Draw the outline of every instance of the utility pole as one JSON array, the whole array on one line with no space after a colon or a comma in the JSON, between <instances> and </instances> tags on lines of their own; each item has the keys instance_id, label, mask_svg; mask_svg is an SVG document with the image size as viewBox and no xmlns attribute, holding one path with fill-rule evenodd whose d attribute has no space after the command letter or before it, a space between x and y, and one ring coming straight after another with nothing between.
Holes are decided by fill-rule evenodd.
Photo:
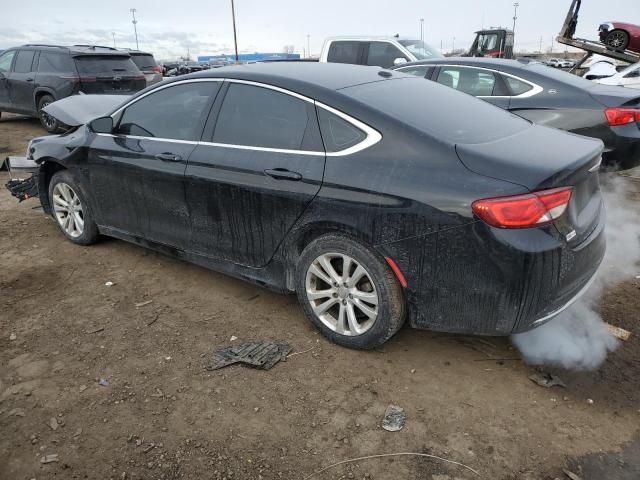
<instances>
[{"instance_id":1,"label":"utility pole","mask_svg":"<svg viewBox=\"0 0 640 480\"><path fill-rule=\"evenodd\" d=\"M513 26L512 30L514 37L514 51L515 49L515 31L517 16L517 8L519 7L519 3L517 2L516 1L513 5L514 7Z\"/></svg>"},{"instance_id":2,"label":"utility pole","mask_svg":"<svg viewBox=\"0 0 640 480\"><path fill-rule=\"evenodd\" d=\"M134 8L131 8L130 11L132 14L132 21L134 28L135 37L136 41L136 50L139 50L138 38L137 31L137 21L135 17L135 12L138 11Z\"/></svg>"},{"instance_id":3,"label":"utility pole","mask_svg":"<svg viewBox=\"0 0 640 480\"><path fill-rule=\"evenodd\" d=\"M310 44L310 34L307 34L307 58L309 58L311 57Z\"/></svg>"},{"instance_id":4,"label":"utility pole","mask_svg":"<svg viewBox=\"0 0 640 480\"><path fill-rule=\"evenodd\" d=\"M455 51L455 42L456 38L454 35L452 45L452 53L456 52Z\"/></svg>"},{"instance_id":5,"label":"utility pole","mask_svg":"<svg viewBox=\"0 0 640 480\"><path fill-rule=\"evenodd\" d=\"M424 42L424 18L421 18L420 21L420 38L421 42Z\"/></svg>"},{"instance_id":6,"label":"utility pole","mask_svg":"<svg viewBox=\"0 0 640 480\"><path fill-rule=\"evenodd\" d=\"M542 46L543 38L544 37L540 36L540 41L539 52L542 53Z\"/></svg>"},{"instance_id":7,"label":"utility pole","mask_svg":"<svg viewBox=\"0 0 640 480\"><path fill-rule=\"evenodd\" d=\"M235 54L235 59L236 63L239 63L238 47L237 42L236 26L235 15L234 0L231 0L232 15L233 27L234 36Z\"/></svg>"},{"instance_id":8,"label":"utility pole","mask_svg":"<svg viewBox=\"0 0 640 480\"><path fill-rule=\"evenodd\" d=\"M113 47L116 48L115 32L112 32L113 43Z\"/></svg>"}]
</instances>

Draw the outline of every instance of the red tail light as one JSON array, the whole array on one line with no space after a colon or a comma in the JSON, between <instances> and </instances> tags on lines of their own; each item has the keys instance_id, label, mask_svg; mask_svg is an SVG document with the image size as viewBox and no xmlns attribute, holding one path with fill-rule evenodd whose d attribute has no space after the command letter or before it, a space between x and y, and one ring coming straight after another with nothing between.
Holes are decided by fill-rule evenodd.
<instances>
[{"instance_id":1,"label":"red tail light","mask_svg":"<svg viewBox=\"0 0 640 480\"><path fill-rule=\"evenodd\" d=\"M162 73L162 70L160 66L155 66L154 68L153 66L153 71L156 73Z\"/></svg>"},{"instance_id":2,"label":"red tail light","mask_svg":"<svg viewBox=\"0 0 640 480\"><path fill-rule=\"evenodd\" d=\"M565 187L535 192L530 194L478 200L472 203L473 213L488 224L497 228L514 229L537 227L550 223L561 216L565 211L571 198L572 192L572 187Z\"/></svg>"},{"instance_id":3,"label":"red tail light","mask_svg":"<svg viewBox=\"0 0 640 480\"><path fill-rule=\"evenodd\" d=\"M630 124L636 122L640 122L640 110L636 109L622 108L608 108L605 112L608 122L610 126L620 126Z\"/></svg>"}]
</instances>

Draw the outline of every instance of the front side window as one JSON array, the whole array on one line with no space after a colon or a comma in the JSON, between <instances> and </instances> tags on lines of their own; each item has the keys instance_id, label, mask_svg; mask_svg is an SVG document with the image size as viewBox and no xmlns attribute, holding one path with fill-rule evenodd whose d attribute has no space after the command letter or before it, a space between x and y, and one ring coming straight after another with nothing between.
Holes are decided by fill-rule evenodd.
<instances>
[{"instance_id":1,"label":"front side window","mask_svg":"<svg viewBox=\"0 0 640 480\"><path fill-rule=\"evenodd\" d=\"M229 87L218 116L212 142L224 144L293 150L302 150L306 132L309 124L309 103L293 96L266 88L250 85L232 83Z\"/></svg>"},{"instance_id":2,"label":"front side window","mask_svg":"<svg viewBox=\"0 0 640 480\"><path fill-rule=\"evenodd\" d=\"M75 72L76 71L71 58L69 55L49 52L42 52L41 50L38 63L38 71L48 73L62 73Z\"/></svg>"},{"instance_id":3,"label":"front side window","mask_svg":"<svg viewBox=\"0 0 640 480\"><path fill-rule=\"evenodd\" d=\"M421 60L427 60L437 58L443 58L442 54L437 50L429 45L420 40L399 40L399 43L405 47L416 59Z\"/></svg>"},{"instance_id":4,"label":"front side window","mask_svg":"<svg viewBox=\"0 0 640 480\"><path fill-rule=\"evenodd\" d=\"M330 46L327 57L328 62L336 63L359 64L359 54L360 42L354 41L333 41Z\"/></svg>"},{"instance_id":5,"label":"front side window","mask_svg":"<svg viewBox=\"0 0 640 480\"><path fill-rule=\"evenodd\" d=\"M496 82L496 76L491 72L471 68L457 67L442 67L438 75L437 82L468 94L475 96L492 96Z\"/></svg>"},{"instance_id":6,"label":"front side window","mask_svg":"<svg viewBox=\"0 0 640 480\"><path fill-rule=\"evenodd\" d=\"M9 51L0 56L0 72L5 73L9 71L10 70L13 59L14 56L16 52L14 51Z\"/></svg>"},{"instance_id":7,"label":"front side window","mask_svg":"<svg viewBox=\"0 0 640 480\"><path fill-rule=\"evenodd\" d=\"M512 77L504 76L504 78L507 84L512 96L516 96L521 95L528 92L533 89L533 86L527 83Z\"/></svg>"},{"instance_id":8,"label":"front side window","mask_svg":"<svg viewBox=\"0 0 640 480\"><path fill-rule=\"evenodd\" d=\"M496 49L498 42L498 34L483 34L479 36L478 42L479 50L482 52L486 51L488 52L493 51Z\"/></svg>"},{"instance_id":9,"label":"front side window","mask_svg":"<svg viewBox=\"0 0 640 480\"><path fill-rule=\"evenodd\" d=\"M128 135L168 139L198 141L201 135L204 120L211 97L215 95L219 88L219 82L193 82L164 88L156 92L152 93L137 101L125 109L119 122L118 133Z\"/></svg>"},{"instance_id":10,"label":"front side window","mask_svg":"<svg viewBox=\"0 0 640 480\"><path fill-rule=\"evenodd\" d=\"M326 152L338 152L356 145L366 139L366 134L358 128L340 117L322 108L318 108L318 118Z\"/></svg>"},{"instance_id":11,"label":"front side window","mask_svg":"<svg viewBox=\"0 0 640 480\"><path fill-rule=\"evenodd\" d=\"M19 73L27 73L32 71L32 65L35 52L32 50L23 50L19 51L16 57L16 61L14 67L14 72Z\"/></svg>"},{"instance_id":12,"label":"front side window","mask_svg":"<svg viewBox=\"0 0 640 480\"><path fill-rule=\"evenodd\" d=\"M397 47L390 43L386 42L370 42L369 47L366 64L370 66L379 66L384 68L388 68L394 66L394 61L399 58L402 58L408 61L406 57Z\"/></svg>"},{"instance_id":13,"label":"front side window","mask_svg":"<svg viewBox=\"0 0 640 480\"><path fill-rule=\"evenodd\" d=\"M419 65L415 66L405 67L397 70L407 74L408 74L424 78L425 77L430 78L432 72L435 67L425 66L420 66Z\"/></svg>"}]
</instances>

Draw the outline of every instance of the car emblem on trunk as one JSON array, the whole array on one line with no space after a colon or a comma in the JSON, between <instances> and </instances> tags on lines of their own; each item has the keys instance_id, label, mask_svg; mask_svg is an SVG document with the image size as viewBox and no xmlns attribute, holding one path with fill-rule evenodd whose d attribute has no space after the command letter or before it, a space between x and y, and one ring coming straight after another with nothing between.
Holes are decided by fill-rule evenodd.
<instances>
[{"instance_id":1,"label":"car emblem on trunk","mask_svg":"<svg viewBox=\"0 0 640 480\"><path fill-rule=\"evenodd\" d=\"M120 76L116 76L112 79L115 81L119 81L123 78Z\"/></svg>"}]
</instances>

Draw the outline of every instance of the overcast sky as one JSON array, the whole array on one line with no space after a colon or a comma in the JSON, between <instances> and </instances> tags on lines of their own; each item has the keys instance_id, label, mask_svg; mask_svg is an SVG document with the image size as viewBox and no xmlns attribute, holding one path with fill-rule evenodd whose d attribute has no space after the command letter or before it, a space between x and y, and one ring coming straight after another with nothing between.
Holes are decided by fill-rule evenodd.
<instances>
[{"instance_id":1,"label":"overcast sky","mask_svg":"<svg viewBox=\"0 0 640 480\"><path fill-rule=\"evenodd\" d=\"M319 54L324 37L338 35L399 35L420 38L420 17L425 19L426 41L439 49L451 50L454 36L456 48L468 48L474 37L473 32L484 26L512 26L513 0L449 0L445 1L415 0L376 1L372 0L235 0L239 50L245 53L282 51L284 45L294 45L297 53L306 48L308 33L312 54ZM25 43L51 43L62 44L85 43L113 45L113 31L117 47L135 47L130 8L137 8L139 48L151 51L161 60L186 55L188 48L192 57L202 54L232 53L233 47L230 0L115 0L99 1L77 0L0 0L0 49ZM518 18L516 28L516 49L538 50L541 36L545 50L558 33L570 4L570 0L519 0ZM598 25L603 21L618 20L640 24L640 0L584 0L577 35L596 39Z\"/></svg>"}]
</instances>

